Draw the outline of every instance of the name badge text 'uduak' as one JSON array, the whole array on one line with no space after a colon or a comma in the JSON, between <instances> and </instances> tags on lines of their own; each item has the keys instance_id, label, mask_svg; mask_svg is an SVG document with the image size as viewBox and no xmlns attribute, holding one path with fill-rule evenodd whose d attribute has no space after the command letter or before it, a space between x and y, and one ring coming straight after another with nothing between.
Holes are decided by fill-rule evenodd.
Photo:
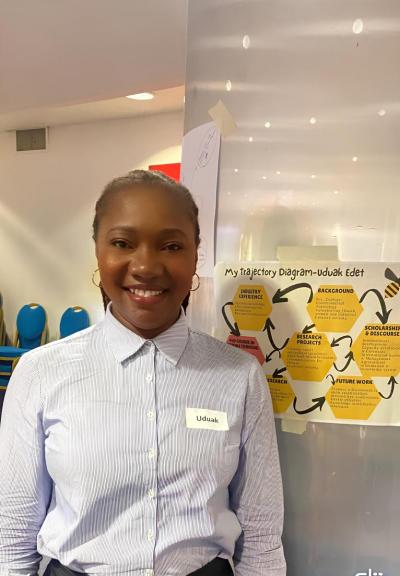
<instances>
[{"instance_id":1,"label":"name badge text 'uduak'","mask_svg":"<svg viewBox=\"0 0 400 576\"><path fill-rule=\"evenodd\" d=\"M208 429L212 430L225 431L229 430L228 421L226 412L219 411L200 408L192 408L186 407L186 424L187 428Z\"/></svg>"}]
</instances>

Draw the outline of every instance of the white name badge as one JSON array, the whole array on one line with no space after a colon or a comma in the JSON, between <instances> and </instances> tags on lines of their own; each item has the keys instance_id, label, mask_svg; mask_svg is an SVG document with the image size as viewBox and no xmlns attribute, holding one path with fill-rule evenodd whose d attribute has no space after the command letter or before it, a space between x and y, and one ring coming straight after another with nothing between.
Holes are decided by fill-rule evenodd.
<instances>
[{"instance_id":1,"label":"white name badge","mask_svg":"<svg viewBox=\"0 0 400 576\"><path fill-rule=\"evenodd\" d=\"M190 408L186 407L186 424L187 428L207 429L214 430L225 431L229 430L226 412L197 408Z\"/></svg>"}]
</instances>

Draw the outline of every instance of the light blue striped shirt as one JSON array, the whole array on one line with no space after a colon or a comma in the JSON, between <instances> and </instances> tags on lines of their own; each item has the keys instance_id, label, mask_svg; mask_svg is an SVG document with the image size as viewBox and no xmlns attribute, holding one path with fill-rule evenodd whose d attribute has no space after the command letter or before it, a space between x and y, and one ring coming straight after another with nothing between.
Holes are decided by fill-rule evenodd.
<instances>
[{"instance_id":1,"label":"light blue striped shirt","mask_svg":"<svg viewBox=\"0 0 400 576\"><path fill-rule=\"evenodd\" d=\"M183 312L174 326L148 342L119 323L108 308L104 321L88 329L25 354L14 372L5 399L0 434L0 576L30 576L36 574L41 555L52 557L74 570L96 575L184 576L219 556L234 560L236 576L284 576L286 572L281 540L283 516L282 489L271 401L260 366L254 358L203 333L188 328Z\"/></svg>"}]
</instances>

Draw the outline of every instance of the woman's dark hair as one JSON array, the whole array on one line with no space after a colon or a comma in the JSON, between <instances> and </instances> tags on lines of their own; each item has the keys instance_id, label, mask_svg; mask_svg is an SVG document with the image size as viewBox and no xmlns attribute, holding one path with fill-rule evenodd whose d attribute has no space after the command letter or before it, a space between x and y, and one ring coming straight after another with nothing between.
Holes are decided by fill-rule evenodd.
<instances>
[{"instance_id":1,"label":"woman's dark hair","mask_svg":"<svg viewBox=\"0 0 400 576\"><path fill-rule=\"evenodd\" d=\"M162 188L181 200L187 210L188 215L192 220L194 228L195 242L197 248L200 243L200 231L198 217L198 208L189 190L184 186L159 171L133 170L124 176L118 177L107 184L95 205L95 216L93 222L93 240L97 240L98 231L101 218L106 211L109 200L115 193L121 190L130 189L136 186L145 186L151 188ZM100 288L105 309L110 300L100 282ZM189 302L190 291L182 303L185 313Z\"/></svg>"}]
</instances>

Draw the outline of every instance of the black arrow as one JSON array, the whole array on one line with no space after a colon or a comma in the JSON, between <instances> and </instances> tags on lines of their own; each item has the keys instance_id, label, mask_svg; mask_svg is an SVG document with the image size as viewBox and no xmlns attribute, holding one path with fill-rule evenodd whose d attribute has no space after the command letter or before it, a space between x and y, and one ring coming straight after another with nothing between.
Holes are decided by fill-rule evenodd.
<instances>
[{"instance_id":1,"label":"black arrow","mask_svg":"<svg viewBox=\"0 0 400 576\"><path fill-rule=\"evenodd\" d=\"M311 286L307 283L299 283L290 286L282 290L280 289L277 290L272 299L272 303L276 303L287 302L289 298L285 298L286 295L295 290L302 288L308 288L310 291L310 295L308 301L309 304L312 300L313 296L313 291Z\"/></svg>"},{"instance_id":2,"label":"black arrow","mask_svg":"<svg viewBox=\"0 0 400 576\"><path fill-rule=\"evenodd\" d=\"M278 349L274 349L266 356L265 361L267 364L270 360L271 361L273 354L278 353L280 358L280 351Z\"/></svg>"},{"instance_id":3,"label":"black arrow","mask_svg":"<svg viewBox=\"0 0 400 576\"><path fill-rule=\"evenodd\" d=\"M332 385L335 385L335 380L332 374L328 374L325 378L325 379L327 378L331 378Z\"/></svg>"},{"instance_id":4,"label":"black arrow","mask_svg":"<svg viewBox=\"0 0 400 576\"><path fill-rule=\"evenodd\" d=\"M351 343L350 343L349 347L351 347L353 343L353 340L351 336L349 335L345 335L343 336L335 339L334 337L331 343L331 347L335 347L339 345L339 342L347 338L349 338Z\"/></svg>"},{"instance_id":5,"label":"black arrow","mask_svg":"<svg viewBox=\"0 0 400 576\"><path fill-rule=\"evenodd\" d=\"M232 325L227 316L225 310L226 306L233 306L233 302L227 302L227 303L223 305L221 310L225 321L232 334L236 336L240 336L240 332L236 322L234 322L234 326Z\"/></svg>"},{"instance_id":6,"label":"black arrow","mask_svg":"<svg viewBox=\"0 0 400 576\"><path fill-rule=\"evenodd\" d=\"M286 367L284 367L280 369L275 369L274 372L272 376L274 378L282 378L282 373L286 371Z\"/></svg>"},{"instance_id":7,"label":"black arrow","mask_svg":"<svg viewBox=\"0 0 400 576\"><path fill-rule=\"evenodd\" d=\"M276 328L270 318L268 318L265 324L264 331L266 328L267 332L268 338L271 345L274 350L281 351L286 346L289 341L289 338L287 338L283 345L280 347L276 346L276 345L272 337L272 334L271 329L273 330Z\"/></svg>"},{"instance_id":8,"label":"black arrow","mask_svg":"<svg viewBox=\"0 0 400 576\"><path fill-rule=\"evenodd\" d=\"M297 410L296 406L297 402L297 397L295 397L293 403L293 407L296 413L300 414L304 414L309 413L319 408L322 410L322 408L326 400L324 396L316 398L312 399L312 401L316 403L315 404L309 408L308 408L304 410Z\"/></svg>"},{"instance_id":9,"label":"black arrow","mask_svg":"<svg viewBox=\"0 0 400 576\"><path fill-rule=\"evenodd\" d=\"M341 369L338 368L334 362L334 365L335 369L339 372L344 372L348 367L352 360L354 360L354 357L352 351L351 351L347 354L346 354L345 358L348 359L348 360L344 367Z\"/></svg>"},{"instance_id":10,"label":"black arrow","mask_svg":"<svg viewBox=\"0 0 400 576\"><path fill-rule=\"evenodd\" d=\"M396 377L391 376L387 384L391 386L391 390L388 396L385 396L379 392L379 395L384 399L389 399L392 397L396 383L397 385L398 383L395 378Z\"/></svg>"},{"instance_id":11,"label":"black arrow","mask_svg":"<svg viewBox=\"0 0 400 576\"><path fill-rule=\"evenodd\" d=\"M310 324L312 325L307 325L303 328L302 333L311 333L313 327L314 329L315 325L316 324Z\"/></svg>"},{"instance_id":12,"label":"black arrow","mask_svg":"<svg viewBox=\"0 0 400 576\"><path fill-rule=\"evenodd\" d=\"M369 289L362 295L359 301L361 303L369 292L373 292L378 297L381 307L381 312L376 312L376 315L382 324L386 324L388 322L389 316L392 310L387 310L386 306L385 301L380 292L376 289Z\"/></svg>"}]
</instances>

